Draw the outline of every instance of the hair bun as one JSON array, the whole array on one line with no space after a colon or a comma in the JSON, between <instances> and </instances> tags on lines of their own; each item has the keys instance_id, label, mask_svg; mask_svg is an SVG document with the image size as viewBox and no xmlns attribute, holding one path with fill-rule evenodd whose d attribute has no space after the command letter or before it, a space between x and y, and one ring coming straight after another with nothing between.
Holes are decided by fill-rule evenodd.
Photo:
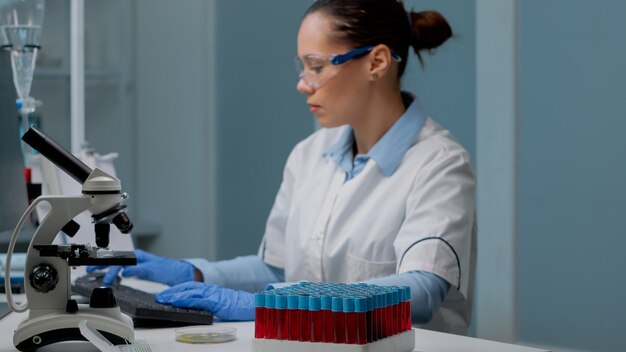
<instances>
[{"instance_id":1,"label":"hair bun","mask_svg":"<svg viewBox=\"0 0 626 352\"><path fill-rule=\"evenodd\" d=\"M420 52L424 50L430 51L440 46L453 35L452 30L447 21L442 14L436 11L430 11L414 12L410 11L408 15L409 15L411 22L411 44L412 45L421 62L421 57Z\"/></svg>"}]
</instances>

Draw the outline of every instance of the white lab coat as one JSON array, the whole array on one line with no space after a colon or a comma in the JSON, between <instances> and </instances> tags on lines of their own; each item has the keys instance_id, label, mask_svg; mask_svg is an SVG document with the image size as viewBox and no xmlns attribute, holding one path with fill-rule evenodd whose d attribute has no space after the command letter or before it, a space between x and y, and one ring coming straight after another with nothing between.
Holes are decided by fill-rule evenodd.
<instances>
[{"instance_id":1,"label":"white lab coat","mask_svg":"<svg viewBox=\"0 0 626 352\"><path fill-rule=\"evenodd\" d=\"M395 172L389 176L383 175L373 159L369 160L361 173L345 183L345 172L329 157L323 157L324 152L337 141L347 127L319 130L298 144L290 154L284 172L283 180L268 219L259 254L267 264L284 269L286 282L304 280L314 281L351 282L419 270L434 273L450 283L450 291L431 322L423 327L465 335L470 316L476 250L475 203L475 180L467 153L453 137L430 118L426 118L424 125Z\"/></svg>"}]
</instances>

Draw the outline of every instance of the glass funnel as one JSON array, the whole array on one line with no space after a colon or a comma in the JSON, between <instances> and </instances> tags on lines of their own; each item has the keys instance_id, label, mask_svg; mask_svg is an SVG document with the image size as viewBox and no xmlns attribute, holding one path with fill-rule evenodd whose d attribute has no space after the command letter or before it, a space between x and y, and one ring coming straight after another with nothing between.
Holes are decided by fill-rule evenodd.
<instances>
[{"instance_id":1,"label":"glass funnel","mask_svg":"<svg viewBox=\"0 0 626 352\"><path fill-rule=\"evenodd\" d=\"M37 54L40 43L41 30L45 9L44 0L0 0L0 37L2 41L2 47L11 51L11 60L13 72L13 78L19 100L21 100L22 112L27 113L34 111L34 99L30 98L30 92Z\"/></svg>"}]
</instances>

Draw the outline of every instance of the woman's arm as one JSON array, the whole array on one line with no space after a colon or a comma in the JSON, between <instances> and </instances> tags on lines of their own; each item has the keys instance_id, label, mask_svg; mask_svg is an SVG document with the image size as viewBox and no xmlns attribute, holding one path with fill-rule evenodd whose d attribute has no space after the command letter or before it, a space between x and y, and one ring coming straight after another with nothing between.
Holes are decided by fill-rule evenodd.
<instances>
[{"instance_id":1,"label":"woman's arm","mask_svg":"<svg viewBox=\"0 0 626 352\"><path fill-rule=\"evenodd\" d=\"M284 270L269 265L264 262L257 256L251 255L247 256L237 257L233 259L214 262L210 262L201 258L186 260L202 273L203 278L203 282L214 284L233 289L246 291L250 292L263 291L269 283L284 282Z\"/></svg>"},{"instance_id":2,"label":"woman's arm","mask_svg":"<svg viewBox=\"0 0 626 352\"><path fill-rule=\"evenodd\" d=\"M414 271L396 275L392 275L368 280L366 283L387 286L406 286L410 287L411 293L411 314L412 322L416 324L424 324L430 321L445 298L450 286L448 282L436 275L425 271Z\"/></svg>"}]
</instances>

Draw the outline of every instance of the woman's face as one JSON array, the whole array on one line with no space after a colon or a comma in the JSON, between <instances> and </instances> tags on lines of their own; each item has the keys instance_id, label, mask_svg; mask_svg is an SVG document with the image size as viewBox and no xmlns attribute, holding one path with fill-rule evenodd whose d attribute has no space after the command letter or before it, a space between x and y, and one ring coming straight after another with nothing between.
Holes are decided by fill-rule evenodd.
<instances>
[{"instance_id":1,"label":"woman's face","mask_svg":"<svg viewBox=\"0 0 626 352\"><path fill-rule=\"evenodd\" d=\"M324 127L335 127L355 122L354 118L360 116L366 98L368 77L367 66L367 56L349 61L339 65L333 65L328 62L328 56L335 54L343 54L355 48L348 45L331 41L332 35L331 19L327 16L320 13L311 13L304 18L299 31L297 40L298 56L304 67L305 76L298 81L297 88L299 92L307 95L307 103L310 107L310 111L315 115L320 125Z\"/></svg>"}]
</instances>

